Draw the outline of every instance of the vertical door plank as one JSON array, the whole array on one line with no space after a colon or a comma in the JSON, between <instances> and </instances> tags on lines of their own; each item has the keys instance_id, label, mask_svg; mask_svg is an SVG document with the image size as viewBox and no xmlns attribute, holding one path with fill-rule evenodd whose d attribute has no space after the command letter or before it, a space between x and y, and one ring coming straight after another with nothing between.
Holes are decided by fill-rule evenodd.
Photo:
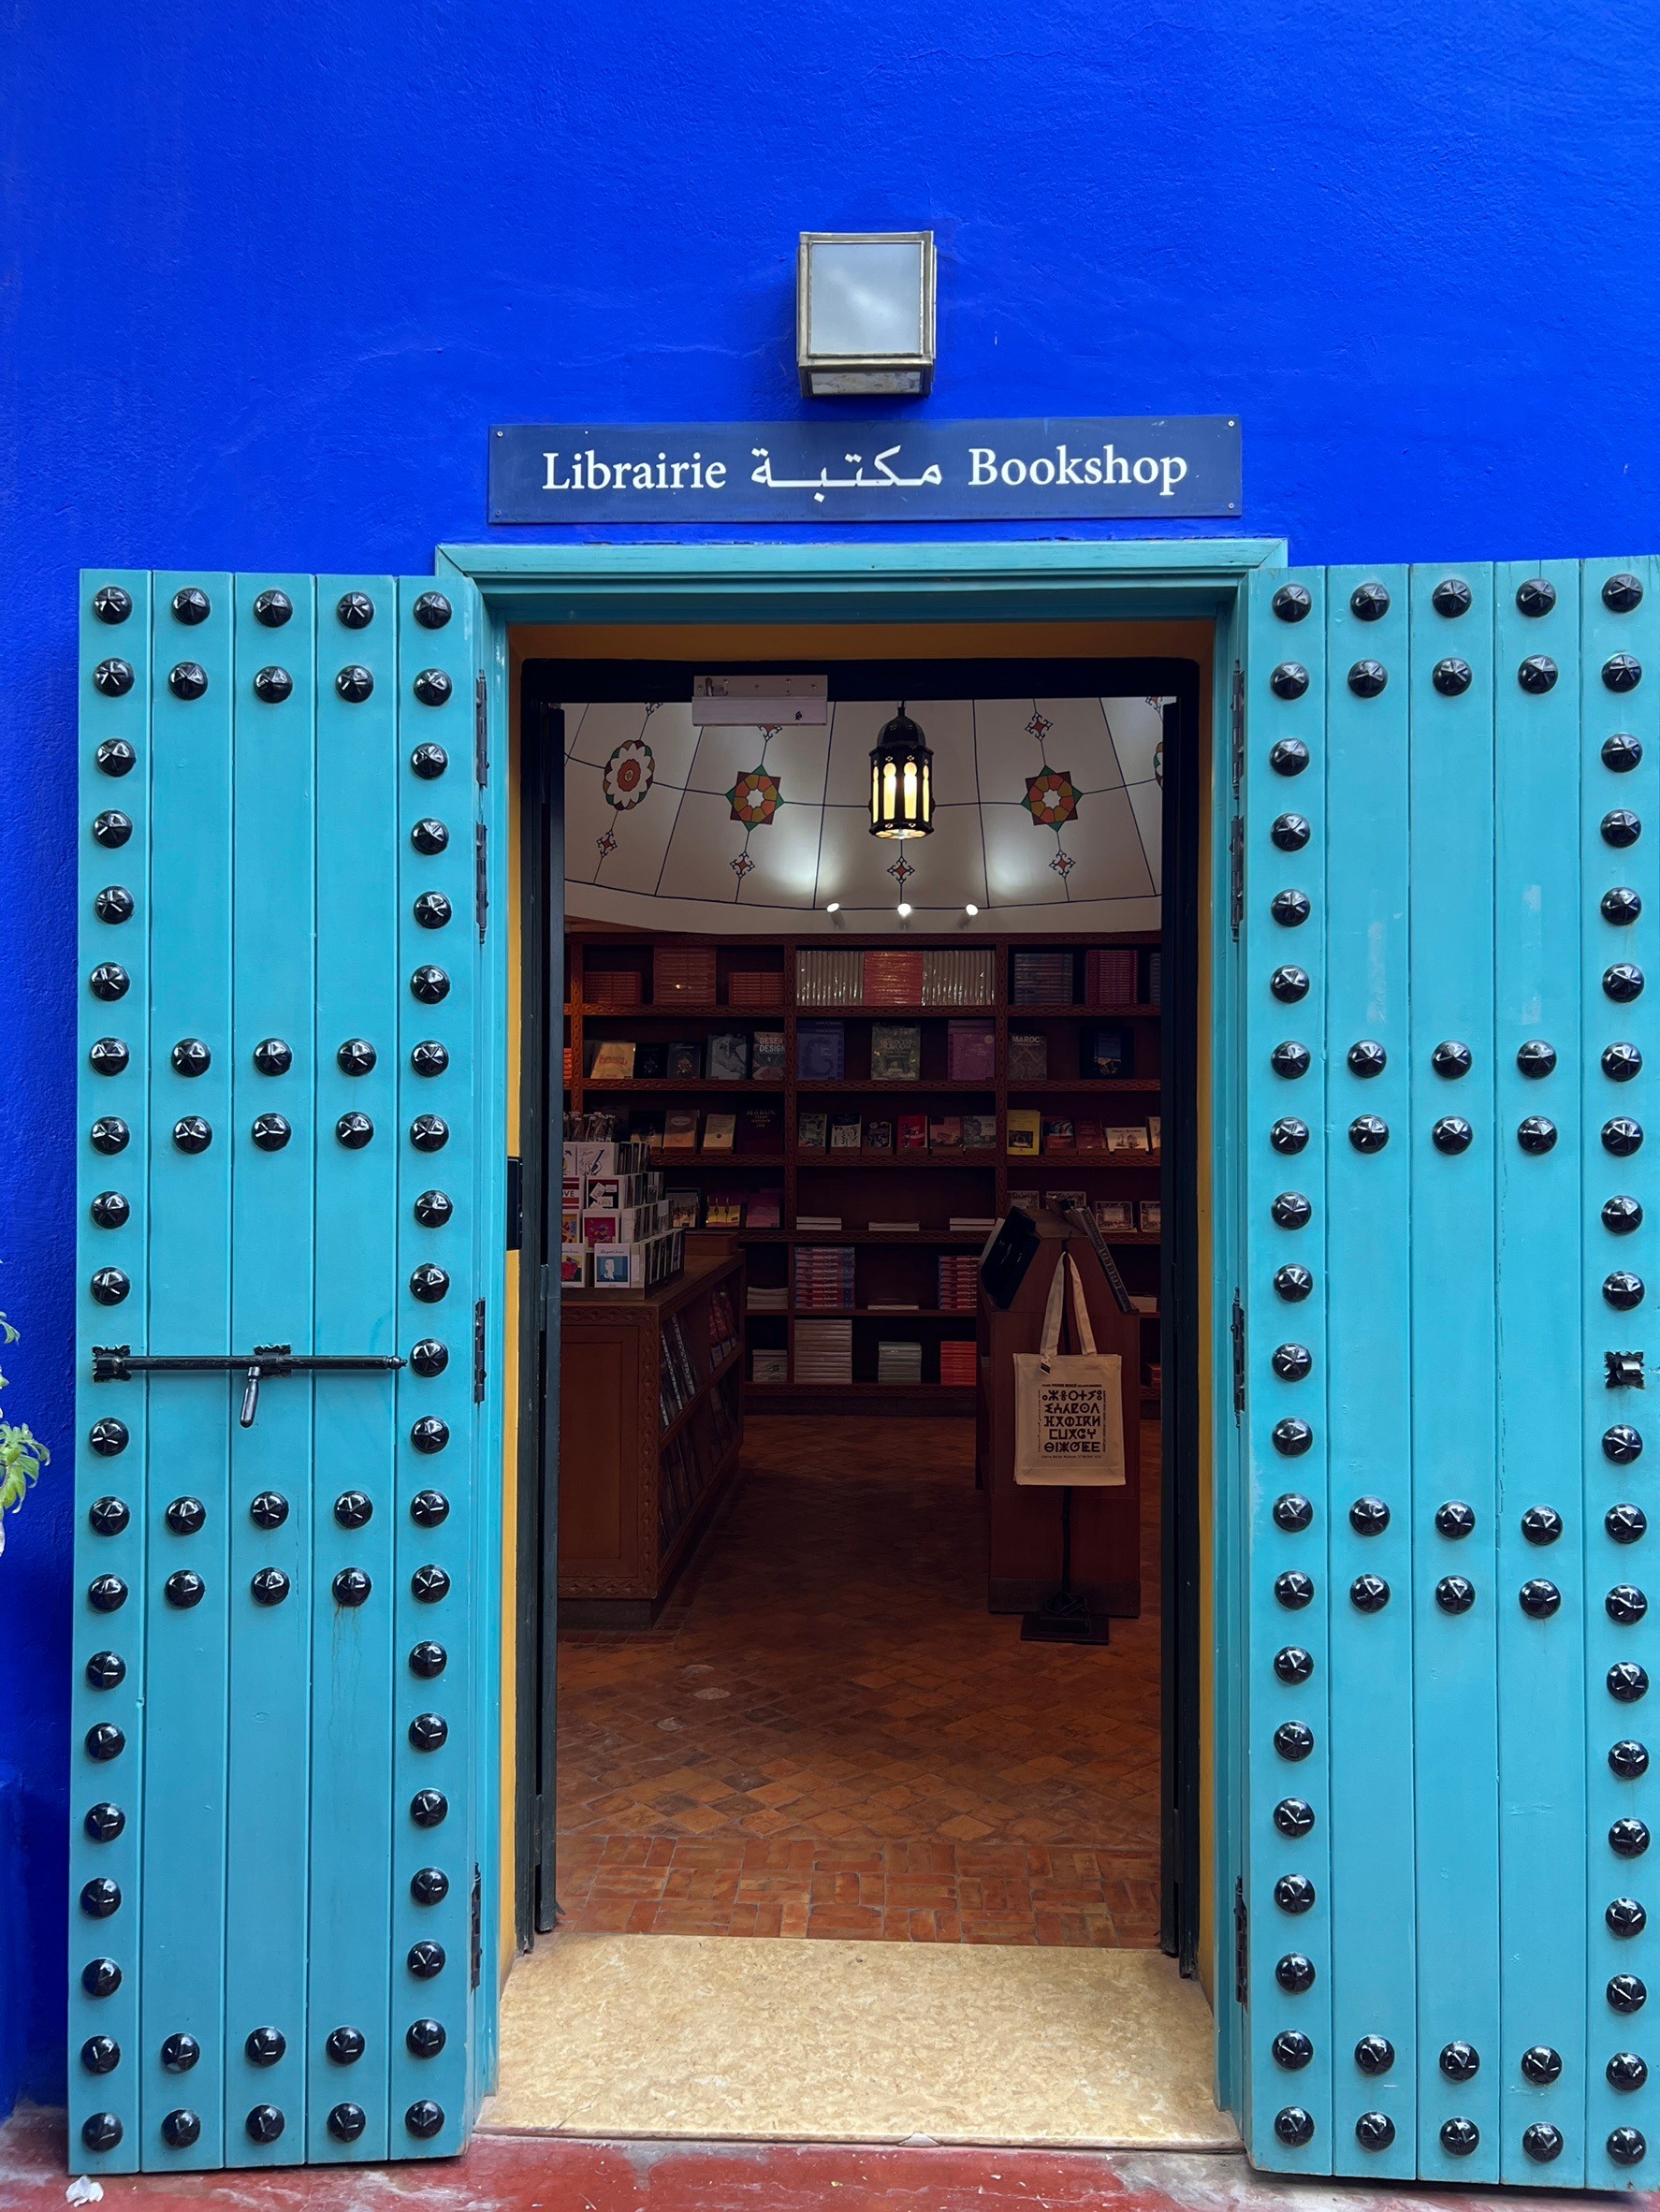
<instances>
[{"instance_id":1,"label":"vertical door plank","mask_svg":"<svg viewBox=\"0 0 1660 2212\"><path fill-rule=\"evenodd\" d=\"M170 1375L153 1379L147 1391L150 1488L142 1913L147 1973L140 2004L142 2165L178 2170L223 2163L223 2022L231 1387L224 1375ZM183 573L155 576L151 620L154 671L151 918L151 1233L145 1349L161 1354L226 1353L229 1336L231 982L231 716L234 684L231 578ZM163 2052L174 2035L193 2038L200 2055L185 2074L168 2069ZM182 2111L200 2121L195 2141L169 2146L163 2132ZM198 622L180 618L188 591L206 592L211 611ZM193 670L206 672L206 692L192 698Z\"/></svg>"},{"instance_id":2,"label":"vertical door plank","mask_svg":"<svg viewBox=\"0 0 1660 2212\"><path fill-rule=\"evenodd\" d=\"M1654 1607L1652 1455L1657 1443L1639 1390L1609 1385L1606 1353L1647 1346L1650 1365L1656 1358L1650 1311L1660 1285L1652 1135L1633 1153L1631 1133L1609 1123L1648 1123L1660 1046L1660 958L1655 933L1660 888L1660 563L1635 560L1584 563L1580 590L1581 958L1579 1112L1582 1122L1582 1217L1587 1246L1581 1295L1585 1579L1585 1753L1587 1782L1586 2186L1604 2190L1641 2185L1660 2154L1655 2089L1632 2058L1656 2059L1647 2018L1616 2008L1632 2001L1631 1978L1653 1989L1657 1970L1653 1926L1624 1935L1615 1899L1634 1899L1655 1911L1647 1840L1656 1818L1656 1782L1641 1762L1654 1752L1649 1699L1631 1696L1660 1662L1654 1610L1636 1619L1624 1590L1640 1590ZM1635 1428L1651 1455L1636 1466L1609 1461L1602 1438L1614 1425ZM1605 993L1604 971L1620 963L1641 967L1647 986L1636 1000L1619 1004ZM1620 1312L1605 1300L1601 1284L1611 1273L1635 1273L1646 1286L1641 1308ZM1636 1044L1645 1071L1624 1083L1606 1073L1602 1055L1611 1043ZM1643 752L1636 767L1610 767L1602 749L1615 733L1638 738ZM1607 919L1601 902L1614 890L1636 890L1642 910L1634 923ZM1612 691L1608 677L1623 681L1622 655L1636 659L1644 673L1634 691ZM1629 1214L1609 1201L1635 1200L1644 1212L1639 1227L1624 1229ZM1643 598L1628 608L1620 576L1638 578ZM1613 748L1609 759L1629 760L1629 748ZM1652 1524L1639 1534L1633 1506Z\"/></svg>"},{"instance_id":3,"label":"vertical door plank","mask_svg":"<svg viewBox=\"0 0 1660 2212\"><path fill-rule=\"evenodd\" d=\"M1498 2016L1497 1613L1496 1554L1494 1270L1493 872L1494 796L1492 572L1482 565L1411 571L1411 1375L1415 1788L1418 1972L1419 2174L1449 2181L1493 2182L1498 2176L1500 2088L1507 2062ZM1468 604L1434 595L1449 575L1468 588ZM1468 1060L1440 1050L1467 1047Z\"/></svg>"},{"instance_id":4,"label":"vertical door plank","mask_svg":"<svg viewBox=\"0 0 1660 2212\"><path fill-rule=\"evenodd\" d=\"M1329 1744L1330 1503L1327 1403L1327 1074L1322 1052L1328 982L1326 851L1328 802L1324 575L1265 573L1252 582L1243 799L1245 858L1242 962L1246 1079L1243 1143L1246 1168L1245 1426L1249 1502L1246 1688L1249 2127L1253 2160L1274 2170L1324 2174L1342 2169L1344 2147L1332 2139L1331 1819ZM1273 896L1288 885L1306 891L1313 911L1302 928L1285 929L1272 916ZM1289 1380L1276 1374L1272 1356L1280 1344L1301 1345L1312 1355L1308 1375ZM1312 1751L1301 1761L1281 1755L1275 1733L1286 1723L1312 1730ZM1312 610L1291 622L1274 613L1274 594L1288 585L1312 595ZM1281 1227L1274 1210L1283 1193L1305 1197L1312 1212L1305 1227ZM1275 672L1303 671L1307 687L1291 698L1275 691ZM1231 1945L1218 1978L1218 2002L1227 2002ZM1298 988L1293 967L1309 979L1302 996L1276 996ZM1300 1986L1303 1960L1314 1967L1313 1986Z\"/></svg>"},{"instance_id":5,"label":"vertical door plank","mask_svg":"<svg viewBox=\"0 0 1660 2212\"><path fill-rule=\"evenodd\" d=\"M310 577L284 575L236 579L234 991L230 1124L225 1137L234 1161L230 1336L236 1350L285 1342L298 1353L313 1350L313 1090L314 591ZM248 2165L291 2163L305 2143L306 1969L302 1941L308 1908L310 1652L309 1612L313 1448L311 1384L296 1377L263 1388L254 1427L233 1431L230 1509L231 1732L228 1797L226 1990L226 2161ZM294 612L273 627L255 613L266 592L284 594Z\"/></svg>"},{"instance_id":6,"label":"vertical door plank","mask_svg":"<svg viewBox=\"0 0 1660 2212\"><path fill-rule=\"evenodd\" d=\"M1573 1073L1582 968L1580 866L1579 592L1573 563L1507 563L1494 572L1497 822L1495 1047L1498 1248L1499 1423L1497 1586L1500 1760L1501 2028L1505 2086L1501 2180L1539 2185L1548 2176L1522 2146L1531 2124L1558 2128L1565 2147L1547 2174L1553 2186L1579 2187L1584 2176L1585 1747L1580 1303L1583 1278L1580 1102ZM1561 2077L1542 2087L1524 2078L1519 2056L1535 2045L1561 2053ZM1558 1542L1539 1546L1523 1534L1523 1515L1536 1506L1559 1512L1565 1531ZM1526 1042L1549 1042L1558 1055L1556 1071L1538 1080L1522 1074L1517 1053ZM1540 575L1556 587L1555 608L1536 618L1518 605L1518 589ZM1546 1583L1561 1596L1558 1609L1536 1618L1522 1608L1522 1593ZM1522 670L1542 656L1559 671L1551 689L1525 690ZM1518 1132L1536 1119L1557 1131L1550 1151L1528 1152Z\"/></svg>"},{"instance_id":7,"label":"vertical door plank","mask_svg":"<svg viewBox=\"0 0 1660 2212\"><path fill-rule=\"evenodd\" d=\"M474 914L474 784L470 611L464 602L436 629L415 617L432 579L410 579L400 586L397 843L400 1012L397 1027L398 1285L400 1349L425 1348L399 1376L390 2139L394 2154L455 2152L466 2139L470 1932L473 1871L473 1639L468 1628L479 1603L474 1535L473 1307L482 1236L475 1168L483 1145L475 1033L480 948ZM424 777L412 765L418 749L438 747L448 764Z\"/></svg>"},{"instance_id":8,"label":"vertical door plank","mask_svg":"<svg viewBox=\"0 0 1660 2212\"><path fill-rule=\"evenodd\" d=\"M390 2004L388 1867L392 1858L394 1565L397 1511L393 1490L394 1382L388 1375L347 1374L316 1378L313 1392L315 1450L311 1605L313 1681L307 2155L313 2161L383 2160L387 2154ZM314 1150L317 1204L314 1332L318 1352L346 1355L396 1351L398 822L397 617L392 579L333 577L317 580L316 1003L311 1051L315 1070ZM373 1066L352 1074L341 1050L358 1041L371 1048ZM366 1143L342 1142L338 1128L351 1114L371 1124ZM355 669L367 670L373 690L359 701L342 695L356 684ZM369 603L367 625L349 627L339 610L363 611L351 593Z\"/></svg>"},{"instance_id":9,"label":"vertical door plank","mask_svg":"<svg viewBox=\"0 0 1660 2212\"><path fill-rule=\"evenodd\" d=\"M77 1255L77 1459L69 1868L68 2020L70 2160L90 2175L135 2170L140 2149L138 2104L145 1625L148 1607L145 1386L96 1385L92 1380L92 1346L143 1338L149 1234L148 1011L150 962L151 589L147 573L113 570L82 576L80 667L80 958L78 979L78 1136L80 1197ZM111 884L131 892L134 916L112 929L95 913L96 894ZM124 1302L111 1308L92 1296L94 1274L117 1268L132 1286ZM117 1227L98 1226L91 1203L104 1192L124 1199L129 1213ZM131 604L123 619L106 623L94 610L95 595L110 585ZM87 1669L98 1653L112 1653L124 1671L121 1681L100 1687ZM99 997L89 980L106 963L123 971L100 982L118 997ZM126 1048L127 1060L115 1070L107 1052L94 1048L111 1039ZM104 679L128 688L106 693L93 677L106 662L121 663ZM102 2115L120 2126L119 2139L100 2150ZM106 1914L109 1896L85 1885L114 1883L120 1904Z\"/></svg>"}]
</instances>

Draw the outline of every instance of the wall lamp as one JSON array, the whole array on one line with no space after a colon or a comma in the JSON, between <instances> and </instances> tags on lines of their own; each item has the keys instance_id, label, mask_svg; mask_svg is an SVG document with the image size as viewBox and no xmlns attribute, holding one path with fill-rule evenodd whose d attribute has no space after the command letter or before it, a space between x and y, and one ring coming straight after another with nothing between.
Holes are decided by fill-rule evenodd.
<instances>
[{"instance_id":1,"label":"wall lamp","mask_svg":"<svg viewBox=\"0 0 1660 2212\"><path fill-rule=\"evenodd\" d=\"M936 351L936 255L932 231L884 234L802 233L799 240L797 283L797 351L802 392L808 397L925 395L932 388Z\"/></svg>"}]
</instances>

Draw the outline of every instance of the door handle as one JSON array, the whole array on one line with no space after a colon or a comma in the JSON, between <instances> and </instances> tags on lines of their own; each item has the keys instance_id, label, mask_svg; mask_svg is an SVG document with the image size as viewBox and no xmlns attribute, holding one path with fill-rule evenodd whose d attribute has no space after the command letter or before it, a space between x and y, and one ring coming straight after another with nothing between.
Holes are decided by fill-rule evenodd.
<instances>
[{"instance_id":1,"label":"door handle","mask_svg":"<svg viewBox=\"0 0 1660 2212\"><path fill-rule=\"evenodd\" d=\"M398 1356L295 1355L286 1344L257 1346L248 1354L159 1356L133 1354L126 1345L93 1348L93 1376L94 1382L128 1381L138 1373L214 1372L243 1375L246 1381L238 1422L245 1429L254 1426L262 1382L303 1373L388 1372L401 1369L407 1362Z\"/></svg>"}]
</instances>

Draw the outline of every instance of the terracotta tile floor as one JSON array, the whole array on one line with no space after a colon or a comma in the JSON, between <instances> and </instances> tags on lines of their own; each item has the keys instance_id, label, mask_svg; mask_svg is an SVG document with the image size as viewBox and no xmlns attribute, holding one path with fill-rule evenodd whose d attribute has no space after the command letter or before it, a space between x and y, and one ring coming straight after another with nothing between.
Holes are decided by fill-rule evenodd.
<instances>
[{"instance_id":1,"label":"terracotta tile floor","mask_svg":"<svg viewBox=\"0 0 1660 2212\"><path fill-rule=\"evenodd\" d=\"M578 1634L561 1638L558 1892L566 1928L600 1931L843 1937L1015 1944L1149 1945L1158 1942L1158 1427L1144 1429L1143 1616L1114 1624L1106 1649L1022 1644L1017 1619L985 1612L982 1502L972 1484L972 1425L960 1419L817 1421L776 1416L749 1422L741 1490L656 1629L640 1635Z\"/></svg>"}]
</instances>

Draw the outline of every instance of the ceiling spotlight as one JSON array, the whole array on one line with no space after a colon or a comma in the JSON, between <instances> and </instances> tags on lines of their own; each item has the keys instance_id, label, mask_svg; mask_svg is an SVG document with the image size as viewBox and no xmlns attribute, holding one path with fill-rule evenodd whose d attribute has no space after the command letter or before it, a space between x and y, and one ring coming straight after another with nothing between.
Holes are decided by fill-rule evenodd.
<instances>
[{"instance_id":1,"label":"ceiling spotlight","mask_svg":"<svg viewBox=\"0 0 1660 2212\"><path fill-rule=\"evenodd\" d=\"M912 911L911 905L906 902L900 902L896 910L900 919L906 919L910 917Z\"/></svg>"},{"instance_id":2,"label":"ceiling spotlight","mask_svg":"<svg viewBox=\"0 0 1660 2212\"><path fill-rule=\"evenodd\" d=\"M826 913L835 914L840 910L840 901L833 900L827 903L825 910Z\"/></svg>"},{"instance_id":3,"label":"ceiling spotlight","mask_svg":"<svg viewBox=\"0 0 1660 2212\"><path fill-rule=\"evenodd\" d=\"M976 904L969 902L965 905L964 910L966 915L971 918L976 917L980 910Z\"/></svg>"}]
</instances>

